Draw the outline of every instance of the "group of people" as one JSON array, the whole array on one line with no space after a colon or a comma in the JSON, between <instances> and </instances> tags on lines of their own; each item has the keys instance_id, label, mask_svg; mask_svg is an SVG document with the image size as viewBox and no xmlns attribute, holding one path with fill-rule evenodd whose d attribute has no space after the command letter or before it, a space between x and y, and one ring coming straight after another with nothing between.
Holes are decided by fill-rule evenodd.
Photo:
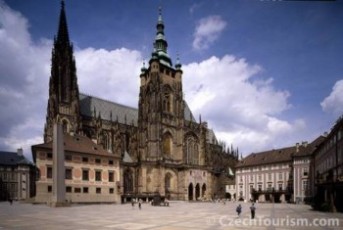
<instances>
[{"instance_id":1,"label":"group of people","mask_svg":"<svg viewBox=\"0 0 343 230\"><path fill-rule=\"evenodd\" d=\"M254 219L255 218L255 214L256 208L253 202L252 205L250 207L251 215L251 219ZM239 204L236 209L236 211L239 217L240 217L241 211L242 213L242 208L241 204Z\"/></svg>"}]
</instances>

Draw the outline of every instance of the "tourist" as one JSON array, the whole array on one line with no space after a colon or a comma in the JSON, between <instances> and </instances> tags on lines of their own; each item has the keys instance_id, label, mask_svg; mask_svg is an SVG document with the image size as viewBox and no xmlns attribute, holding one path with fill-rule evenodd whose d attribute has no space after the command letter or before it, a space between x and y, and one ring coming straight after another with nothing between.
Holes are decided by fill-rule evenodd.
<instances>
[{"instance_id":1,"label":"tourist","mask_svg":"<svg viewBox=\"0 0 343 230\"><path fill-rule=\"evenodd\" d=\"M134 208L135 200L133 197L131 201L132 207L133 208Z\"/></svg>"},{"instance_id":2,"label":"tourist","mask_svg":"<svg viewBox=\"0 0 343 230\"><path fill-rule=\"evenodd\" d=\"M242 209L241 204L239 204L236 209L236 211L238 215L239 216L240 216Z\"/></svg>"},{"instance_id":3,"label":"tourist","mask_svg":"<svg viewBox=\"0 0 343 230\"><path fill-rule=\"evenodd\" d=\"M254 219L255 218L255 214L256 206L255 208L254 204L253 202L250 208L251 212L251 219Z\"/></svg>"},{"instance_id":4,"label":"tourist","mask_svg":"<svg viewBox=\"0 0 343 230\"><path fill-rule=\"evenodd\" d=\"M139 207L140 211L141 210L141 206L142 200L140 198L138 203Z\"/></svg>"}]
</instances>

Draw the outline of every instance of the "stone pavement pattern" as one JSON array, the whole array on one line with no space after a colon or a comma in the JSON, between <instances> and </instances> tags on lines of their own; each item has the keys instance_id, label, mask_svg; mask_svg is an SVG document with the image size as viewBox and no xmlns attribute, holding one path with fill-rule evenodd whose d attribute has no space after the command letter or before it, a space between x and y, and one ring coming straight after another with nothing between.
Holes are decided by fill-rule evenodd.
<instances>
[{"instance_id":1,"label":"stone pavement pattern","mask_svg":"<svg viewBox=\"0 0 343 230\"><path fill-rule=\"evenodd\" d=\"M17 229L34 230L38 229L59 230L89 230L93 229L120 230L139 230L143 229L162 230L187 230L204 229L208 230L221 229L229 229L233 230L238 229L254 229L258 230L263 229L273 230L298 229L329 229L334 230L343 229L343 213L325 213L313 211L306 205L282 204L256 204L256 221L261 221L255 224L249 223L250 219L250 213L249 208L250 204L241 202L243 209L241 217L236 217L235 208L239 203L205 203L171 202L170 207L154 207L148 204L142 204L142 210L139 210L137 204L132 208L131 204L76 205L71 207L53 208L43 205L38 205L26 204L15 202L11 205L7 202L0 202L0 230L7 229ZM275 226L271 226L271 222L264 222L272 219L282 218L290 220L293 218L305 218L310 225L315 218L323 218L324 222L329 218L335 218L339 220L339 225L318 227L310 226L290 226L285 223L282 225L276 221Z\"/></svg>"}]
</instances>

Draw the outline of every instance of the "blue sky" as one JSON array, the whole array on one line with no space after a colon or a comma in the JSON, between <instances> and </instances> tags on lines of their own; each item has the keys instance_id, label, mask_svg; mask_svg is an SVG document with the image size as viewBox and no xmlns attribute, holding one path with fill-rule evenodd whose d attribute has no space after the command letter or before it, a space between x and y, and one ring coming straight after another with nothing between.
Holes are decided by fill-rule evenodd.
<instances>
[{"instance_id":1,"label":"blue sky","mask_svg":"<svg viewBox=\"0 0 343 230\"><path fill-rule=\"evenodd\" d=\"M207 0L201 1L158 1L66 0L66 11L70 37L74 45L80 91L113 101L136 107L138 103L139 73L143 60L149 61L155 34L159 6L161 5L169 54L175 62L178 53L183 67L183 84L185 97L195 116L202 115L202 120L207 120L209 127L213 128L218 138L239 147L243 154L292 145L297 142L310 141L331 128L335 121L343 112L343 2L307 1L260 1L256 0L226 1ZM0 114L0 149L13 151L22 146L26 155L30 156L30 145L41 143L46 111L52 40L56 34L60 9L60 1L33 0L29 1L15 0L0 0L0 106L7 109Z\"/></svg>"}]
</instances>

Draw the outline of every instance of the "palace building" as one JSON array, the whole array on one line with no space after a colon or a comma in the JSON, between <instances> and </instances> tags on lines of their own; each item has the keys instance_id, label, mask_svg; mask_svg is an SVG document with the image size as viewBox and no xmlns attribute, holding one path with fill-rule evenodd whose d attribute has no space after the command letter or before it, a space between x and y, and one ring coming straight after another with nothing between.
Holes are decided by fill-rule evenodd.
<instances>
[{"instance_id":1,"label":"palace building","mask_svg":"<svg viewBox=\"0 0 343 230\"><path fill-rule=\"evenodd\" d=\"M315 209L326 211L336 211L343 212L343 206L342 202L343 196L343 115L337 119L337 120L324 140L314 153L312 163L312 184L315 192L313 205Z\"/></svg>"},{"instance_id":2,"label":"palace building","mask_svg":"<svg viewBox=\"0 0 343 230\"><path fill-rule=\"evenodd\" d=\"M310 143L304 142L301 144L298 143L294 146L270 150L257 153L253 153L247 156L238 163L236 167L236 187L238 199L243 200L251 200L261 202L292 202L297 203L309 201L314 195L313 187L311 185L312 177L311 164L313 155L320 145L326 138L321 136Z\"/></svg>"},{"instance_id":3,"label":"palace building","mask_svg":"<svg viewBox=\"0 0 343 230\"><path fill-rule=\"evenodd\" d=\"M156 26L156 35L153 45L153 51L147 66L142 68L139 76L131 76L140 78L139 100L136 108L134 108L80 93L78 85L77 75L72 43L69 38L64 2L62 1L58 30L52 49L51 73L49 85L49 95L44 133L44 143L32 146L33 158L41 176L36 183L37 190L36 201L41 202L48 202L53 191L52 174L54 165L52 159L53 126L57 123L62 124L64 133L66 199L72 202L115 202L126 201L136 197L150 199L157 194L170 199L191 200L207 199L225 195L225 186L234 184L232 173L239 154L234 151L227 151L217 140L213 130L209 129L206 121L196 121L184 98L182 81L183 75L182 66L178 60L174 66L167 50L168 45L165 35L165 26L160 11Z\"/></svg>"}]
</instances>

